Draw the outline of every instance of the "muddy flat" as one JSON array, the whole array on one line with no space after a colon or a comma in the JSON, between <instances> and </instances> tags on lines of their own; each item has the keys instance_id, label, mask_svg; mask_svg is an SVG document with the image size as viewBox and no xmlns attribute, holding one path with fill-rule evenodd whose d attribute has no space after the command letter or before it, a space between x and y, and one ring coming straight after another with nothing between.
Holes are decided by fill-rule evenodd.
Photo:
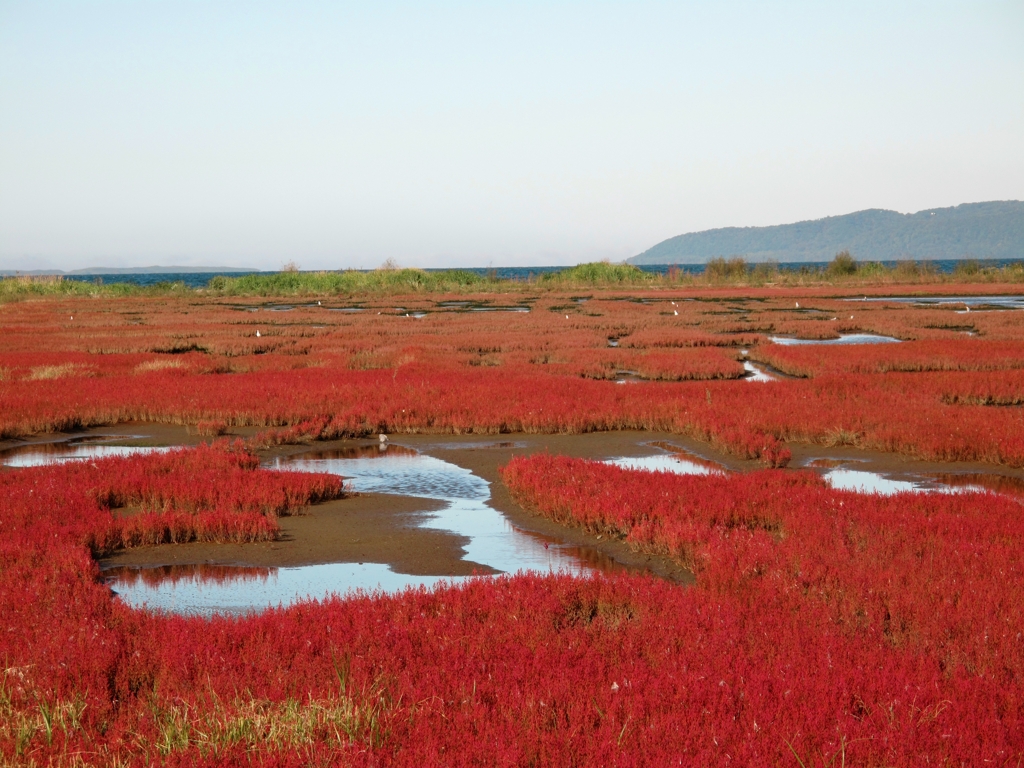
<instances>
[{"instance_id":1,"label":"muddy flat","mask_svg":"<svg viewBox=\"0 0 1024 768\"><path fill-rule=\"evenodd\" d=\"M272 567L292 567L337 562L386 564L397 573L416 575L466 576L475 573L495 573L488 566L464 559L466 538L449 532L418 527L419 523L445 504L429 499L379 494L358 494L347 498L314 505L305 514L279 518L280 534L276 541L246 544L214 544L206 543L172 544L137 548L123 551L102 561L104 569L120 566L148 567L161 565L214 564Z\"/></svg>"}]
</instances>

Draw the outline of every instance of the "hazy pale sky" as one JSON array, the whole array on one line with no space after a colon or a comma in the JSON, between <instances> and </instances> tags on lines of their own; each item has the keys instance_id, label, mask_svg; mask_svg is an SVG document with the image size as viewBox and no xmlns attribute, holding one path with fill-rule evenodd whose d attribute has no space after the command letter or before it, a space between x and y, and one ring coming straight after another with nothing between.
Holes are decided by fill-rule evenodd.
<instances>
[{"instance_id":1,"label":"hazy pale sky","mask_svg":"<svg viewBox=\"0 0 1024 768\"><path fill-rule=\"evenodd\" d=\"M403 3L158 1L60 2L0 0L0 269L216 264L273 269L292 259L303 268L375 267L390 257L403 266L486 266L563 264L633 255L672 235L716 227L776 224L878 207L906 212L983 200L1024 199L1024 2L857 2Z\"/></svg>"}]
</instances>

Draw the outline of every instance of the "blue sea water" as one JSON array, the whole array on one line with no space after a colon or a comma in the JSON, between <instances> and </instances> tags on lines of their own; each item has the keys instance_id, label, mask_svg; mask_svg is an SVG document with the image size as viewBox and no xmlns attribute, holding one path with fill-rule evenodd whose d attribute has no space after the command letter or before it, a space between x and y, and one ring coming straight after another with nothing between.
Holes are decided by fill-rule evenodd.
<instances>
[{"instance_id":1,"label":"blue sea water","mask_svg":"<svg viewBox=\"0 0 1024 768\"><path fill-rule=\"evenodd\" d=\"M200 273L182 272L178 273L130 273L111 275L65 275L64 279L91 282L101 280L106 283L128 283L143 286L149 286L164 282L181 282L192 288L205 287L214 276L237 277L247 273ZM532 266L534 267L460 268L464 271L505 280L529 281L542 275L562 271L566 266ZM674 269L690 274L702 274L705 269L705 264L680 264L676 265L638 265L641 270L648 273L663 275ZM787 270L816 269L826 267L829 262L778 263L778 268ZM955 260L935 260L930 262L940 273L951 273L959 262ZM1001 267L1011 264L1018 260L980 260L978 265ZM899 262L884 262L890 267ZM427 269L428 273L442 269Z\"/></svg>"}]
</instances>

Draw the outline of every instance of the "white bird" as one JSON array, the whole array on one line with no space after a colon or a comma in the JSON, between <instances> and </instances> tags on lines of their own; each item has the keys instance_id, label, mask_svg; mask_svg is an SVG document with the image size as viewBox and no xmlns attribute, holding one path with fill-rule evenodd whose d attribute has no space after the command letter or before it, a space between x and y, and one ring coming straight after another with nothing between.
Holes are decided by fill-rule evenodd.
<instances>
[{"instance_id":1,"label":"white bird","mask_svg":"<svg viewBox=\"0 0 1024 768\"><path fill-rule=\"evenodd\" d=\"M70 318L73 322L73 318L74 319L72 315Z\"/></svg>"},{"instance_id":2,"label":"white bird","mask_svg":"<svg viewBox=\"0 0 1024 768\"><path fill-rule=\"evenodd\" d=\"M852 315L850 315L849 319L852 320L854 319L854 316Z\"/></svg>"},{"instance_id":3,"label":"white bird","mask_svg":"<svg viewBox=\"0 0 1024 768\"><path fill-rule=\"evenodd\" d=\"M320 306L321 306L321 301L318 300L317 305Z\"/></svg>"},{"instance_id":4,"label":"white bird","mask_svg":"<svg viewBox=\"0 0 1024 768\"><path fill-rule=\"evenodd\" d=\"M795 302L796 309L800 307L799 302Z\"/></svg>"},{"instance_id":5,"label":"white bird","mask_svg":"<svg viewBox=\"0 0 1024 768\"><path fill-rule=\"evenodd\" d=\"M971 311L970 306L965 304L965 311L969 313Z\"/></svg>"},{"instance_id":6,"label":"white bird","mask_svg":"<svg viewBox=\"0 0 1024 768\"><path fill-rule=\"evenodd\" d=\"M569 315L565 315L565 319L569 320L567 319L569 319Z\"/></svg>"},{"instance_id":7,"label":"white bird","mask_svg":"<svg viewBox=\"0 0 1024 768\"><path fill-rule=\"evenodd\" d=\"M385 434L379 434L379 441L382 445L383 444L387 443L389 439L387 435Z\"/></svg>"},{"instance_id":8,"label":"white bird","mask_svg":"<svg viewBox=\"0 0 1024 768\"><path fill-rule=\"evenodd\" d=\"M261 335L259 330L256 330L256 334L255 334L258 339Z\"/></svg>"},{"instance_id":9,"label":"white bird","mask_svg":"<svg viewBox=\"0 0 1024 768\"><path fill-rule=\"evenodd\" d=\"M678 311L674 311L674 315L677 316L678 316Z\"/></svg>"}]
</instances>

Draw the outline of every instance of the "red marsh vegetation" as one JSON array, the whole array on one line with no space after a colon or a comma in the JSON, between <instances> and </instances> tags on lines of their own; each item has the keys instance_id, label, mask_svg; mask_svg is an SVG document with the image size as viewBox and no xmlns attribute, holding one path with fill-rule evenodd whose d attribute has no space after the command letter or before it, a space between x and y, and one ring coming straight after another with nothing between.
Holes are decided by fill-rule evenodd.
<instances>
[{"instance_id":1,"label":"red marsh vegetation","mask_svg":"<svg viewBox=\"0 0 1024 768\"><path fill-rule=\"evenodd\" d=\"M366 435L376 432L579 432L612 429L662 429L692 436L740 457L785 465L785 442L836 443L930 459L1024 465L1024 422L1019 408L998 408L1024 402L1024 374L1016 363L1024 357L1024 314L1020 310L960 312L960 305L920 306L815 295L809 289L627 294L479 296L453 307L443 296L422 295L287 306L203 298L48 299L0 304L4 336L0 354L0 435L10 437L138 420L190 425L208 435L248 426L287 430L282 440ZM884 334L904 341L888 345L785 347L767 341L771 335L835 338L848 333ZM807 378L760 385L742 380L744 351L781 371ZM969 286L942 286L946 290L969 293Z\"/></svg>"},{"instance_id":2,"label":"red marsh vegetation","mask_svg":"<svg viewBox=\"0 0 1024 768\"><path fill-rule=\"evenodd\" d=\"M654 428L703 440L728 454L782 468L794 443L851 446L919 458L1024 466L1024 312L850 300L837 288L725 288L684 291L558 293L303 299L304 306L202 296L46 298L0 304L0 437L140 421L184 425L206 436L245 431L251 440L165 453L0 471L0 754L4 763L46 765L592 765L736 764L745 765L1016 765L1024 756L1024 597L1019 553L1024 535L1019 495L976 492L879 497L834 490L809 473L767 468L749 473L676 477L545 455L514 459L502 472L508 489L530 511L683 563L697 575L694 587L623 574L589 578L532 574L471 580L464 585L305 603L243 617L188 618L133 609L115 598L99 578L97 555L157 543L266 541L277 535L277 518L346 494L338 477L262 470L253 450L268 445L375 433L572 432ZM853 332L901 339L885 345L781 347L770 336L833 339ZM761 383L741 379L747 359L799 377ZM978 288L943 284L942 291L967 295Z\"/></svg>"}]
</instances>

